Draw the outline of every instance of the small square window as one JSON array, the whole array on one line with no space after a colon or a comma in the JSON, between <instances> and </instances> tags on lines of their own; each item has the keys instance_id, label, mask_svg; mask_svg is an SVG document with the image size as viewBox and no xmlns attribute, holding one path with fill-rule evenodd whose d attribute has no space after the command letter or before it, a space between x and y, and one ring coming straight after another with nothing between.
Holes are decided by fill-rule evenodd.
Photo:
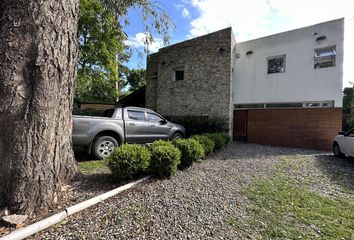
<instances>
[{"instance_id":1,"label":"small square window","mask_svg":"<svg viewBox=\"0 0 354 240\"><path fill-rule=\"evenodd\" d=\"M282 73L285 72L285 55L280 56L272 57L268 58L268 74L278 73Z\"/></svg>"},{"instance_id":2,"label":"small square window","mask_svg":"<svg viewBox=\"0 0 354 240\"><path fill-rule=\"evenodd\" d=\"M336 48L335 46L332 46L328 47L315 49L314 56L314 68L316 69L329 67L333 67L335 66Z\"/></svg>"},{"instance_id":3,"label":"small square window","mask_svg":"<svg viewBox=\"0 0 354 240\"><path fill-rule=\"evenodd\" d=\"M184 67L182 67L174 69L174 80L176 81L180 81L184 80Z\"/></svg>"}]
</instances>

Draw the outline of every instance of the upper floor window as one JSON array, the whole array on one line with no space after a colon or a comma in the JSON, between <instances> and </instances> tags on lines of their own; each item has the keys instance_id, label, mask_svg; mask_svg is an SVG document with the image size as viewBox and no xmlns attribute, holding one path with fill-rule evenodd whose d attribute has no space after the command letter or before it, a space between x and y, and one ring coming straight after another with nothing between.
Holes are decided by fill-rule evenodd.
<instances>
[{"instance_id":1,"label":"upper floor window","mask_svg":"<svg viewBox=\"0 0 354 240\"><path fill-rule=\"evenodd\" d=\"M285 55L280 55L282 56L277 56L268 58L268 74L278 73L282 73L285 72L285 59L286 59Z\"/></svg>"},{"instance_id":2,"label":"upper floor window","mask_svg":"<svg viewBox=\"0 0 354 240\"><path fill-rule=\"evenodd\" d=\"M174 71L174 81L179 81L184 80L184 67L178 67L180 68L175 68Z\"/></svg>"},{"instance_id":3,"label":"upper floor window","mask_svg":"<svg viewBox=\"0 0 354 240\"><path fill-rule=\"evenodd\" d=\"M336 47L334 46L331 46L327 47L315 49L314 56L314 68L317 69L322 68L331 67L335 66L336 50Z\"/></svg>"}]
</instances>

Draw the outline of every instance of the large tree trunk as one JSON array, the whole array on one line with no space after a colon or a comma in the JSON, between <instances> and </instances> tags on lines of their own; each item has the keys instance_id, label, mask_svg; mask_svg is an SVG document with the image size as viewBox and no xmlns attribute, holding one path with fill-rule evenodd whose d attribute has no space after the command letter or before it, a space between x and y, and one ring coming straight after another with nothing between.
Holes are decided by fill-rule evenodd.
<instances>
[{"instance_id":1,"label":"large tree trunk","mask_svg":"<svg viewBox=\"0 0 354 240\"><path fill-rule=\"evenodd\" d=\"M79 0L1 0L0 5L0 191L1 205L8 205L11 212L21 213L46 212L51 205L61 183L72 178L76 170L71 144L72 118L71 116L77 56L77 31L78 9Z\"/></svg>"}]
</instances>

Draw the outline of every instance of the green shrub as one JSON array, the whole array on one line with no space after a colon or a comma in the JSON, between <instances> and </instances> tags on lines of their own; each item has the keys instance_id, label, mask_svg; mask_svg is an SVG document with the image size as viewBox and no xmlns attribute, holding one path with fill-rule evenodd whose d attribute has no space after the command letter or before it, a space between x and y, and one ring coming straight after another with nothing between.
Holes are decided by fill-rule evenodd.
<instances>
[{"instance_id":1,"label":"green shrub","mask_svg":"<svg viewBox=\"0 0 354 240\"><path fill-rule=\"evenodd\" d=\"M226 133L211 133L213 134L207 133L208 134L203 134L212 140L214 142L215 146L215 150L219 150L223 148L228 144L230 140L230 136Z\"/></svg>"},{"instance_id":2,"label":"green shrub","mask_svg":"<svg viewBox=\"0 0 354 240\"><path fill-rule=\"evenodd\" d=\"M170 142L160 140L153 143L149 146L151 154L150 169L151 173L158 177L169 177L175 174L177 170L177 167L180 163L181 152Z\"/></svg>"},{"instance_id":3,"label":"green shrub","mask_svg":"<svg viewBox=\"0 0 354 240\"><path fill-rule=\"evenodd\" d=\"M101 110L97 110L92 108L82 109L76 107L76 108L73 109L73 114L75 115L92 116L103 116L103 111Z\"/></svg>"},{"instance_id":4,"label":"green shrub","mask_svg":"<svg viewBox=\"0 0 354 240\"><path fill-rule=\"evenodd\" d=\"M133 144L123 144L123 145L115 149L111 156L107 158L107 166L111 171L115 179L123 179L132 178L137 176L145 172L148 168L150 160L151 155L147 147L141 145Z\"/></svg>"},{"instance_id":5,"label":"green shrub","mask_svg":"<svg viewBox=\"0 0 354 240\"><path fill-rule=\"evenodd\" d=\"M213 152L215 145L213 141L208 137L204 135L195 135L191 138L194 139L199 142L202 146L205 154L206 156Z\"/></svg>"},{"instance_id":6,"label":"green shrub","mask_svg":"<svg viewBox=\"0 0 354 240\"><path fill-rule=\"evenodd\" d=\"M212 133L223 132L228 130L228 121L223 118L218 117L198 116L171 116L169 117L165 117L170 121L175 123L180 124L185 127L185 135L186 137L190 137L192 135L207 133Z\"/></svg>"},{"instance_id":7,"label":"green shrub","mask_svg":"<svg viewBox=\"0 0 354 240\"><path fill-rule=\"evenodd\" d=\"M178 165L179 169L183 169L188 167L192 165L193 163L194 162L204 157L205 156L203 147L202 146L199 142L193 139L178 139L172 142L178 148L181 153L181 161L180 165Z\"/></svg>"},{"instance_id":8,"label":"green shrub","mask_svg":"<svg viewBox=\"0 0 354 240\"><path fill-rule=\"evenodd\" d=\"M224 142L224 146L227 146L231 140L231 138L229 134L227 133L219 133Z\"/></svg>"}]
</instances>

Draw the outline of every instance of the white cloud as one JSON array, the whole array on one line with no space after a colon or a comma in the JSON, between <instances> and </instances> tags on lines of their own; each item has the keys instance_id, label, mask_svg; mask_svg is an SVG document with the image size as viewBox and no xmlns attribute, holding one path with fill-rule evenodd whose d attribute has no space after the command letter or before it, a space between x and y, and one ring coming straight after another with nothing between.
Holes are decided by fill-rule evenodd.
<instances>
[{"instance_id":1,"label":"white cloud","mask_svg":"<svg viewBox=\"0 0 354 240\"><path fill-rule=\"evenodd\" d=\"M229 26L233 27L238 39L243 39L250 35L253 35L255 30L258 34L266 34L265 27L270 23L265 17L271 13L271 9L266 0L242 1L238 0L231 1L227 0L193 0L191 4L200 11L200 16L192 21L191 24L190 37L198 36L206 33L224 28Z\"/></svg>"},{"instance_id":2,"label":"white cloud","mask_svg":"<svg viewBox=\"0 0 354 240\"><path fill-rule=\"evenodd\" d=\"M191 17L190 16L190 13L188 9L186 8L186 4L184 1L182 5L182 3L179 3L174 5L177 10L180 11L181 11L182 17L187 18Z\"/></svg>"},{"instance_id":3,"label":"white cloud","mask_svg":"<svg viewBox=\"0 0 354 240\"><path fill-rule=\"evenodd\" d=\"M189 18L190 14L187 8L183 8L182 12L182 16L185 18Z\"/></svg>"},{"instance_id":4,"label":"white cloud","mask_svg":"<svg viewBox=\"0 0 354 240\"><path fill-rule=\"evenodd\" d=\"M354 19L350 19L354 14L354 1L344 0L329 1L317 0L246 0L192 0L191 4L199 13L200 16L191 21L191 27L188 38L198 36L227 27L232 26L238 42L252 39L276 33L306 26L342 17L346 17L345 28L345 45L344 68L344 85L348 86L348 81L354 82L354 57L354 43Z\"/></svg>"},{"instance_id":5,"label":"white cloud","mask_svg":"<svg viewBox=\"0 0 354 240\"><path fill-rule=\"evenodd\" d=\"M161 48L163 47L163 40L159 38L153 38L152 42L149 33L142 32L138 32L140 33L135 34L135 36L128 39L125 43L126 44L129 46L140 49L140 50L145 48L147 46L150 53L156 52Z\"/></svg>"}]
</instances>

